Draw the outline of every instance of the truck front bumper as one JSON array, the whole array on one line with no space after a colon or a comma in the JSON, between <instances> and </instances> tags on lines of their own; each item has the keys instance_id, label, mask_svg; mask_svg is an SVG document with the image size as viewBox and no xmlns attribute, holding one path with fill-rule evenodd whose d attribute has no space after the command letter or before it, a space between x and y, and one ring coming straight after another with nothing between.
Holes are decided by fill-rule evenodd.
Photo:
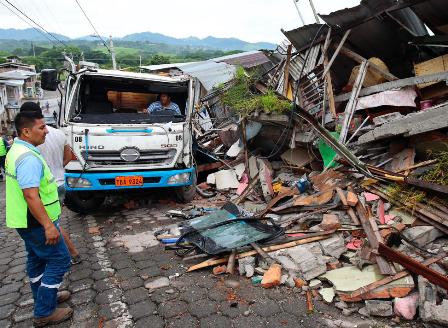
<instances>
[{"instance_id":1,"label":"truck front bumper","mask_svg":"<svg viewBox=\"0 0 448 328\"><path fill-rule=\"evenodd\" d=\"M105 190L141 189L152 188L177 187L192 185L193 177L195 173L195 167L191 168L178 170L150 171L134 171L112 172L87 172L83 173L79 172L71 172L65 173L65 186L67 191L82 191ZM120 176L139 176L143 177L143 185L139 186L115 186L115 178Z\"/></svg>"}]
</instances>

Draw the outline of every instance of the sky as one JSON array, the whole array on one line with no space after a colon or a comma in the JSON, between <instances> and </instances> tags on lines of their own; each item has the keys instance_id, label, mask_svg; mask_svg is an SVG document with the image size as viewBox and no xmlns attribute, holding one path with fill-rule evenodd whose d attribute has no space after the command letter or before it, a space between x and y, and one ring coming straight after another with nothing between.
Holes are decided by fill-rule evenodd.
<instances>
[{"instance_id":1,"label":"sky","mask_svg":"<svg viewBox=\"0 0 448 328\"><path fill-rule=\"evenodd\" d=\"M151 31L179 38L192 36L203 38L208 36L223 37L233 37L252 42L262 41L276 43L281 42L284 38L281 29L288 30L301 26L299 16L292 0L136 0L78 0L100 34L106 36L121 37L131 33ZM8 0L49 31L59 33L73 38L93 34L93 30L79 8L75 0ZM317 12L323 14L360 4L360 0L313 0ZM0 5L0 28L29 28L29 26ZM299 0L298 5L306 24L315 22L308 0ZM6 0L0 1L6 4Z\"/></svg>"}]
</instances>

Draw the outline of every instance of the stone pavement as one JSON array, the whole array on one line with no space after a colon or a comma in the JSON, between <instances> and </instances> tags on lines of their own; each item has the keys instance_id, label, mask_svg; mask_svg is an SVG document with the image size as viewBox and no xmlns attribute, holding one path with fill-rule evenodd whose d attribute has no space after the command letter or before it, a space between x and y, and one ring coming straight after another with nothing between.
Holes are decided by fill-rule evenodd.
<instances>
[{"instance_id":1,"label":"stone pavement","mask_svg":"<svg viewBox=\"0 0 448 328\"><path fill-rule=\"evenodd\" d=\"M290 288L283 287L266 290L260 287L252 287L249 279L235 277L241 285L235 289L226 287L223 280L227 278L213 276L209 270L185 274L186 265L172 252L166 252L156 243L152 233L159 227L175 223L163 214L174 206L165 202L134 210L109 209L94 215L82 216L64 209L61 221L63 226L68 229L84 260L81 264L73 265L62 286L72 292L72 298L63 306L71 306L75 309L73 319L54 327L152 327L177 327L181 328L198 327L254 327L337 327L341 316L338 309L315 301L315 313L307 315L305 298ZM0 225L0 282L0 327L32 327L32 297L25 273L26 253L22 242L16 231L5 228L4 219L4 182L0 186L2 219ZM170 285L149 291L145 284L156 280ZM362 321L360 317L353 316L342 320ZM387 327L383 322L376 327Z\"/></svg>"}]
</instances>

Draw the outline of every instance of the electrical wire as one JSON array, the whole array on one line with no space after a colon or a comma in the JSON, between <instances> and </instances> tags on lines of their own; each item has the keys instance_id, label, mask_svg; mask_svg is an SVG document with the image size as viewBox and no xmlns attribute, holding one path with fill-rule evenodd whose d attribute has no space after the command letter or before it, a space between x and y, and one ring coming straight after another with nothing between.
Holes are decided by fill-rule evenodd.
<instances>
[{"instance_id":1,"label":"electrical wire","mask_svg":"<svg viewBox=\"0 0 448 328\"><path fill-rule=\"evenodd\" d=\"M62 28L59 22L56 18L56 17L53 13L50 7L47 3L46 0L41 0L44 4L44 5L49 13L50 13L50 16L54 19L52 20L56 23L59 33L61 33L63 29Z\"/></svg>"},{"instance_id":2,"label":"electrical wire","mask_svg":"<svg viewBox=\"0 0 448 328\"><path fill-rule=\"evenodd\" d=\"M54 39L65 47L67 47L67 44L56 37L51 33L49 32L34 20L16 6L13 4L8 0L3 0L5 1L16 10L22 14L24 16L30 21L32 22L42 30L52 37Z\"/></svg>"},{"instance_id":3,"label":"electrical wire","mask_svg":"<svg viewBox=\"0 0 448 328\"><path fill-rule=\"evenodd\" d=\"M103 45L108 49L109 53L111 53L111 49L108 47L106 42L105 41L98 32L94 25L80 4L78 0L74 0L82 12L89 23L93 29L98 38L102 41Z\"/></svg>"},{"instance_id":4,"label":"electrical wire","mask_svg":"<svg viewBox=\"0 0 448 328\"><path fill-rule=\"evenodd\" d=\"M2 2L0 2L0 4L1 4L6 8L13 14L16 16L28 25L39 33L41 34L47 39L54 45L57 45L53 40L49 38L46 34L39 29L34 26L22 17L19 15L4 3Z\"/></svg>"}]
</instances>

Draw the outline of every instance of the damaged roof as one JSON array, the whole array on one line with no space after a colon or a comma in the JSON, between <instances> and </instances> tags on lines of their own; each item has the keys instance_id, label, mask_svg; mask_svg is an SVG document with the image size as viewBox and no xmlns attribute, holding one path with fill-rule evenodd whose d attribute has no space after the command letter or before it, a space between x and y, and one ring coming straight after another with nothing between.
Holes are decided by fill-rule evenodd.
<instances>
[{"instance_id":1,"label":"damaged roof","mask_svg":"<svg viewBox=\"0 0 448 328\"><path fill-rule=\"evenodd\" d=\"M424 24L431 28L436 34L448 29L448 1L442 0L363 0L358 6L344 9L325 15L319 15L332 29L333 41L337 42L347 30L352 29L344 45L366 58L377 57L384 61L394 75L402 78L412 76L414 62L423 60L429 53L432 57L435 53L441 54L443 48L436 49L425 47L419 49L414 46L410 45L415 38L430 36ZM319 24L311 24L289 31L282 31L299 52L311 46L312 39L316 37L316 42L323 42L327 33L327 26ZM332 72L340 76L340 81L346 81L354 63L339 56L332 68ZM330 56L334 49L330 49Z\"/></svg>"},{"instance_id":2,"label":"damaged roof","mask_svg":"<svg viewBox=\"0 0 448 328\"><path fill-rule=\"evenodd\" d=\"M181 69L184 73L194 77L198 78L202 85L208 92L220 84L230 81L234 76L236 70L235 66L227 64L223 62L217 63L213 61L204 61L206 62L192 63L181 67Z\"/></svg>"},{"instance_id":3,"label":"damaged roof","mask_svg":"<svg viewBox=\"0 0 448 328\"><path fill-rule=\"evenodd\" d=\"M219 57L211 59L212 61L217 62L224 62L231 65L239 65L245 68L251 68L270 62L269 58L261 51L250 51L246 52L240 53Z\"/></svg>"}]
</instances>

